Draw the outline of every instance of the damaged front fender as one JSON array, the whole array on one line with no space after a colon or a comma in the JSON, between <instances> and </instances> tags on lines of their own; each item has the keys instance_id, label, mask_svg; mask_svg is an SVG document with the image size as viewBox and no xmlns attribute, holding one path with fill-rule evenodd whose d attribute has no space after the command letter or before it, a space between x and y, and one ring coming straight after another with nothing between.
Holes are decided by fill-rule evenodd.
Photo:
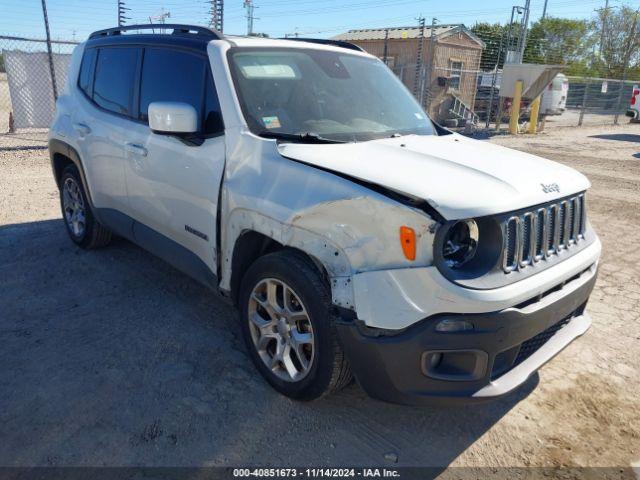
<instances>
[{"instance_id":1,"label":"damaged front fender","mask_svg":"<svg viewBox=\"0 0 640 480\"><path fill-rule=\"evenodd\" d=\"M283 245L303 251L323 266L329 278L334 304L345 308L356 309L351 278L357 273L376 270L428 266L433 262L432 246L436 222L423 211L402 204L388 197L338 175L284 158L278 152L276 142L255 137L247 132L228 135L229 142L228 165L225 174L222 193L221 288L230 290L233 250L237 239L246 231L254 231L266 236ZM399 237L400 226L412 227L416 233L417 253L415 260L411 261L404 256Z\"/></svg>"}]
</instances>

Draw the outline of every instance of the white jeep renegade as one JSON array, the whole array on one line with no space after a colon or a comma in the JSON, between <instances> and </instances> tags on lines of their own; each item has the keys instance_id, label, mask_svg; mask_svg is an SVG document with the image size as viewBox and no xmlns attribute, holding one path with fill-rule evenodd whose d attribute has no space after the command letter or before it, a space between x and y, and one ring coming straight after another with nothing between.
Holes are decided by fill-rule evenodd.
<instances>
[{"instance_id":1,"label":"white jeep renegade","mask_svg":"<svg viewBox=\"0 0 640 480\"><path fill-rule=\"evenodd\" d=\"M275 389L295 399L313 399L342 387L353 378L374 398L417 405L435 398L478 400L499 396L515 388L591 325L584 308L594 284L601 245L586 217L585 194L590 182L572 169L538 157L460 136L435 125L391 71L379 60L351 44L326 40L281 40L224 36L200 27L178 25L119 27L94 33L74 51L66 87L59 99L49 141L53 171L60 190L62 212L70 238L83 249L107 245L113 232L162 257L193 278L230 298L238 306L247 349L258 370Z\"/></svg>"}]
</instances>

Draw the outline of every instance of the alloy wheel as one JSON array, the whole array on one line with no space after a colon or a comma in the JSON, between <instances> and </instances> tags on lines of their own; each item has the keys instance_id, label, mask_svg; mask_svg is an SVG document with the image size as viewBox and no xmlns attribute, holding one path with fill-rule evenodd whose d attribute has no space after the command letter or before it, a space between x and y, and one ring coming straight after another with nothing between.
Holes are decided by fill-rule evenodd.
<instances>
[{"instance_id":1,"label":"alloy wheel","mask_svg":"<svg viewBox=\"0 0 640 480\"><path fill-rule=\"evenodd\" d=\"M64 182L62 192L62 201L65 220L68 227L75 237L79 238L83 236L86 228L86 213L84 201L78 184L73 178L67 177Z\"/></svg>"},{"instance_id":2,"label":"alloy wheel","mask_svg":"<svg viewBox=\"0 0 640 480\"><path fill-rule=\"evenodd\" d=\"M315 355L314 336L313 327L307 310L300 299L293 289L283 281L272 278L262 279L255 287L250 294L248 309L248 319L252 340L258 354L266 366L280 379L290 382L296 382L305 378L311 369Z\"/></svg>"}]
</instances>

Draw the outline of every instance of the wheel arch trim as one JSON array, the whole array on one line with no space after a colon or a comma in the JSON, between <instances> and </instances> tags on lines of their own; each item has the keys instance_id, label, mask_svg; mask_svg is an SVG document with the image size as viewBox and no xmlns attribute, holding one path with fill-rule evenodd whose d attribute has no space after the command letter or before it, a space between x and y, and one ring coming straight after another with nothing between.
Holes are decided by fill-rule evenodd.
<instances>
[{"instance_id":1,"label":"wheel arch trim","mask_svg":"<svg viewBox=\"0 0 640 480\"><path fill-rule=\"evenodd\" d=\"M99 219L99 214L96 209L93 202L91 193L82 161L79 154L72 146L65 142L55 138L51 138L49 141L48 146L52 170L56 184L60 189L60 180L62 172L57 165L57 161L58 156L62 156L68 159L71 163L75 165L79 172L81 181L91 209L93 214Z\"/></svg>"}]
</instances>

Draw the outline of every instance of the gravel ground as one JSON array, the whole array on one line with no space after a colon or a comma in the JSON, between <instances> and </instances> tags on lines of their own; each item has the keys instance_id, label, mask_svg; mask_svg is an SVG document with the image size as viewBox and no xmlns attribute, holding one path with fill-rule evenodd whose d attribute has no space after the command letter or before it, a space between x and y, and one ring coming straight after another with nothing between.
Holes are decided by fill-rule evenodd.
<instances>
[{"instance_id":1,"label":"gravel ground","mask_svg":"<svg viewBox=\"0 0 640 480\"><path fill-rule=\"evenodd\" d=\"M551 128L539 136L495 137L491 141L551 158L581 170L594 182L589 198L590 216L605 246L600 275L589 309L595 323L587 334L567 348L518 391L495 403L463 408L418 408L390 405L367 398L356 384L332 397L306 404L294 403L271 390L253 368L243 346L234 310L207 290L130 243L120 240L104 250L84 252L69 242L60 217L57 194L41 134L0 136L0 423L0 466L95 465L201 466L214 465L282 465L515 466L627 466L640 461L640 236L640 126L627 126L572 129Z\"/></svg>"}]
</instances>

